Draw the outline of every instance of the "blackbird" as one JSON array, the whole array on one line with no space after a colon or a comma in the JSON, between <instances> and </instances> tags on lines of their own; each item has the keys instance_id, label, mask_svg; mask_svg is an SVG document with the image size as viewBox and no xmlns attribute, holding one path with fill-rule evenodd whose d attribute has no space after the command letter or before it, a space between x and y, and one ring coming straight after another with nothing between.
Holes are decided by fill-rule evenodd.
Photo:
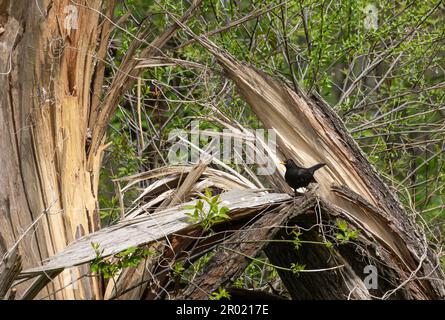
<instances>
[{"instance_id":1,"label":"blackbird","mask_svg":"<svg viewBox=\"0 0 445 320\"><path fill-rule=\"evenodd\" d=\"M292 159L289 159L282 163L286 168L285 179L288 184L294 191L295 195L297 195L297 189L302 187L306 187L312 182L316 183L317 182L314 178L314 172L325 165L324 163L320 163L313 166L309 168L304 168L297 166Z\"/></svg>"}]
</instances>

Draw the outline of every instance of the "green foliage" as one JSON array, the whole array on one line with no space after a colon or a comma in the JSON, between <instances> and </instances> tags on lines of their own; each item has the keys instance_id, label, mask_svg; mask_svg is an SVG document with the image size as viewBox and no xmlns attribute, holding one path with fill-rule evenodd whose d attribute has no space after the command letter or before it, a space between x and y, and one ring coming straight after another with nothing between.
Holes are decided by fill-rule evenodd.
<instances>
[{"instance_id":1,"label":"green foliage","mask_svg":"<svg viewBox=\"0 0 445 320\"><path fill-rule=\"evenodd\" d=\"M176 276L181 276L185 270L184 263L184 262L180 261L182 262L179 262L175 263L173 270L173 271Z\"/></svg>"},{"instance_id":2,"label":"green foliage","mask_svg":"<svg viewBox=\"0 0 445 320\"><path fill-rule=\"evenodd\" d=\"M141 260L146 258L155 254L155 252L149 249L137 247L131 247L123 251L116 254L111 258L107 259L103 257L104 249L100 250L100 245L96 243L91 243L92 248L94 249L96 254L96 258L91 262L91 272L101 274L105 279L109 279L114 277L117 273L126 268L135 267L139 264Z\"/></svg>"},{"instance_id":3,"label":"green foliage","mask_svg":"<svg viewBox=\"0 0 445 320\"><path fill-rule=\"evenodd\" d=\"M244 286L245 284L243 279L242 278L238 278L234 281L233 285L234 287L239 288L244 288Z\"/></svg>"},{"instance_id":4,"label":"green foliage","mask_svg":"<svg viewBox=\"0 0 445 320\"><path fill-rule=\"evenodd\" d=\"M268 260L264 253L262 254L251 261L240 277L234 280L233 285L238 288L242 288L272 292L280 291L284 295L286 295L286 290L282 284L276 267L268 262ZM272 286L275 290L270 290Z\"/></svg>"},{"instance_id":5,"label":"green foliage","mask_svg":"<svg viewBox=\"0 0 445 320\"><path fill-rule=\"evenodd\" d=\"M115 184L110 180L127 176L138 173L145 163L145 159L139 156L136 148L126 133L120 134L113 132L109 135L112 145L109 147L107 161L103 169L101 170L100 181L99 205L101 209L100 214L102 225L110 225L118 221L121 213L121 210L118 196L116 195ZM126 192L126 202L123 204L129 203L138 195L135 191Z\"/></svg>"},{"instance_id":6,"label":"green foliage","mask_svg":"<svg viewBox=\"0 0 445 320\"><path fill-rule=\"evenodd\" d=\"M207 231L211 230L212 226L218 223L226 221L230 219L230 217L227 213L230 211L228 207L222 206L220 207L221 202L219 199L219 195L213 196L212 197L212 193L209 189L205 189L205 194L201 195L199 200L193 205L187 205L182 208L185 209L189 209L194 211L191 213L185 213L189 218L189 222L194 223L199 223L204 230Z\"/></svg>"},{"instance_id":7,"label":"green foliage","mask_svg":"<svg viewBox=\"0 0 445 320\"><path fill-rule=\"evenodd\" d=\"M337 219L336 222L336 226L338 227L339 231L336 235L336 239L340 241L340 244L345 244L349 242L349 241L357 238L360 231L359 229L353 230L349 230L347 222L341 219Z\"/></svg>"},{"instance_id":8,"label":"green foliage","mask_svg":"<svg viewBox=\"0 0 445 320\"><path fill-rule=\"evenodd\" d=\"M290 270L291 268L292 273L298 276L301 271L305 270L305 268L306 266L301 264L295 263L291 263Z\"/></svg>"},{"instance_id":9,"label":"green foliage","mask_svg":"<svg viewBox=\"0 0 445 320\"><path fill-rule=\"evenodd\" d=\"M331 249L333 248L333 243L329 241L326 241L325 244L326 248Z\"/></svg>"},{"instance_id":10,"label":"green foliage","mask_svg":"<svg viewBox=\"0 0 445 320\"><path fill-rule=\"evenodd\" d=\"M112 221L116 221L119 219L120 215L119 201L117 196L111 196L111 200L104 196L101 196L100 199L101 210L100 213L100 218L104 221L108 221L109 223L106 224L111 224L110 222Z\"/></svg>"},{"instance_id":11,"label":"green foliage","mask_svg":"<svg viewBox=\"0 0 445 320\"><path fill-rule=\"evenodd\" d=\"M114 162L118 165L117 172L110 176L115 179L131 175L137 173L139 169L144 163L145 159L139 156L135 147L131 142L127 134L118 134L115 133L111 134L112 146L110 147L111 151L111 155L110 155Z\"/></svg>"},{"instance_id":12,"label":"green foliage","mask_svg":"<svg viewBox=\"0 0 445 320\"><path fill-rule=\"evenodd\" d=\"M229 293L224 289L220 287L218 290L218 292L212 292L211 296L208 298L211 300L220 300L225 299L230 300L231 297Z\"/></svg>"},{"instance_id":13,"label":"green foliage","mask_svg":"<svg viewBox=\"0 0 445 320\"><path fill-rule=\"evenodd\" d=\"M299 231L295 231L295 230L292 232L294 236L293 243L295 250L297 250L301 247L302 243L301 238L300 240L301 232Z\"/></svg>"},{"instance_id":14,"label":"green foliage","mask_svg":"<svg viewBox=\"0 0 445 320\"><path fill-rule=\"evenodd\" d=\"M399 189L401 198L408 207L412 204L416 209L444 217L443 205L445 197L443 192L431 192L444 184L443 155L433 156L441 146L443 131L421 133L430 124L440 125L444 112L438 108L445 102L441 87L433 88L443 80L445 57L442 53L444 29L442 5L437 8L438 0L428 0L419 2L378 0L371 2L364 0L331 2L305 0L291 1L238 27L214 35L210 39L242 61L246 61L269 73L291 82L293 77L308 90L316 91L335 108L370 159L381 172L390 173L389 180L403 181L411 167L418 167L408 187L409 194ZM205 117L212 114L212 109L201 107L208 97L220 97L211 101L224 115L253 129L260 125L247 105L237 94L234 86L226 86L220 95L225 82L219 75L199 74L193 70L179 66L151 68L143 74L146 79L155 79L166 97L172 101L187 100L160 134L162 139L171 128L185 128L192 117ZM264 2L232 1L217 2L204 0L197 15L186 24L198 35L226 26L229 21L235 21L266 5ZM145 22L152 32L146 41L151 40L173 22L154 1L133 0L126 4L139 21L149 14ZM206 65L215 65L212 56L197 44L187 45L178 50L172 48L190 38L181 30L173 39L174 44L166 49L166 54ZM383 61L366 76L346 99L339 103L346 78L347 85L360 74L363 68L385 50L388 50ZM129 33L117 29L115 38L122 39L121 52L115 60L119 62L133 36L147 25L139 26L128 18L124 27ZM378 29L365 31L364 22L367 14L364 9L369 4L375 5L378 12ZM161 4L179 16L190 6L188 1L161 0ZM385 114L373 128L363 128L354 133L354 128ZM400 53L401 58L387 78L383 79L385 72ZM119 125L128 123L119 112L113 124L120 131ZM115 11L118 18L124 15L127 9L120 3ZM201 77L205 78L203 86L192 86ZM173 115L174 106L165 111L166 118ZM383 80L377 90L370 91L379 80ZM150 87L146 86L144 92L150 96ZM278 4L283 2L273 0L266 4ZM151 128L144 118L144 128ZM154 128L159 128L159 123L153 121ZM302 16L309 17L304 25ZM290 64L284 53L287 49ZM418 164L426 159L427 165ZM413 37L407 37L413 29ZM284 39L289 44L286 49Z\"/></svg>"},{"instance_id":15,"label":"green foliage","mask_svg":"<svg viewBox=\"0 0 445 320\"><path fill-rule=\"evenodd\" d=\"M186 284L193 282L194 278L201 272L210 259L214 253L214 251L209 251L198 259L192 263L186 265L185 261L179 261L174 264L173 269L173 274L181 283Z\"/></svg>"},{"instance_id":16,"label":"green foliage","mask_svg":"<svg viewBox=\"0 0 445 320\"><path fill-rule=\"evenodd\" d=\"M192 281L195 276L200 273L206 264L207 264L214 253L215 252L211 251L202 256L191 265L187 270L184 275L185 280L188 282Z\"/></svg>"},{"instance_id":17,"label":"green foliage","mask_svg":"<svg viewBox=\"0 0 445 320\"><path fill-rule=\"evenodd\" d=\"M333 243L327 240L323 241L324 242L318 241L309 241L301 240L301 235L303 234L299 231L294 230L292 233L294 236L294 238L292 240L295 250L299 250L303 244L311 244L322 245L329 249L333 248Z\"/></svg>"}]
</instances>

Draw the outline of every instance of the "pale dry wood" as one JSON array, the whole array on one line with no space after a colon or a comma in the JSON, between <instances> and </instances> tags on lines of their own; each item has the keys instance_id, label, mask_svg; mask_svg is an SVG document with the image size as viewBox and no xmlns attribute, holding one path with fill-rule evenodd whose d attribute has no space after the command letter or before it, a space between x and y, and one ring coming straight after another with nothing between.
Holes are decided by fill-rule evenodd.
<instances>
[{"instance_id":1,"label":"pale dry wood","mask_svg":"<svg viewBox=\"0 0 445 320\"><path fill-rule=\"evenodd\" d=\"M88 235L72 243L59 253L49 259L44 266L26 270L22 272L21 277L32 277L48 271L71 267L92 261L96 256L95 252L90 243L98 243L103 251L104 257L118 253L130 247L148 244L154 241L161 240L170 235L189 228L197 227L196 223L191 223L185 213L191 211L182 209L183 205L175 207L166 209L158 213L136 218L131 220L126 220L118 224ZM220 198L221 204L229 208L232 219L237 219L268 208L290 200L292 198L287 194L268 193L251 190L234 190L234 191L223 193ZM192 205L195 201L186 203Z\"/></svg>"},{"instance_id":2,"label":"pale dry wood","mask_svg":"<svg viewBox=\"0 0 445 320\"><path fill-rule=\"evenodd\" d=\"M20 298L20 300L31 300L35 299L45 286L46 286L58 275L64 270L51 270L42 274L38 275L38 277L34 280L30 286L23 294ZM59 290L63 290L61 287Z\"/></svg>"},{"instance_id":3,"label":"pale dry wood","mask_svg":"<svg viewBox=\"0 0 445 320\"><path fill-rule=\"evenodd\" d=\"M126 192L129 188L145 180L153 179L165 176L179 175L189 173L193 168L193 166L170 166L166 167L158 168L145 172L122 178L116 179L116 181L126 181L130 182L122 189L122 192ZM238 189L250 188L253 186L251 184L247 184L236 176L226 172L219 170L211 168L206 168L202 174L202 177L210 180L211 181L222 183L227 183L227 187L223 189L226 190L237 188Z\"/></svg>"},{"instance_id":4,"label":"pale dry wood","mask_svg":"<svg viewBox=\"0 0 445 320\"><path fill-rule=\"evenodd\" d=\"M115 180L117 182L126 182L130 181L122 190L122 192L127 192L141 182L146 180L150 180L155 178L166 177L155 181L146 187L136 199L132 203L133 207L127 210L125 214L126 218L130 219L140 215L147 214L152 208L160 203L173 198L178 184L193 171L194 166L169 166L171 167L159 168L147 172L134 175L130 177L126 177ZM199 170L192 177L198 180L186 188L188 192L178 191L184 195L184 199L190 199L207 188L215 187L221 190L226 191L236 189L249 189L246 185L236 177L226 172L210 168L206 166L198 166Z\"/></svg>"},{"instance_id":5,"label":"pale dry wood","mask_svg":"<svg viewBox=\"0 0 445 320\"><path fill-rule=\"evenodd\" d=\"M266 143L261 135L254 136L251 130L244 127L240 124L220 114L223 119L213 118L211 120L218 122L230 130L230 134L237 138L241 137L245 138L245 142L251 149L255 151L256 163L261 168L265 168L269 165L273 165L267 173L267 177L270 183L274 186L276 190L280 190L288 192L292 192L292 189L287 184L284 179L284 167L278 163L282 157L280 151L276 148L275 144ZM250 175L256 182L258 179L257 175ZM245 164L244 168L247 172L250 169ZM256 184L261 185L261 182L257 181ZM216 108L215 111L219 111Z\"/></svg>"},{"instance_id":6,"label":"pale dry wood","mask_svg":"<svg viewBox=\"0 0 445 320\"><path fill-rule=\"evenodd\" d=\"M35 232L19 246L25 266L38 265L41 260L61 250L73 239L76 228L82 225L88 233L94 230L93 223L96 212L97 187L91 178L99 173L85 170L85 144L87 129L87 116L90 106L90 88L94 66L92 57L96 49L97 39L98 14L102 1L96 0L88 1L87 7L78 8L78 29L64 28L65 13L64 8L72 2L65 0L56 0L49 5L49 1L16 1L5 4L5 14L11 23L8 32L12 32L15 23L18 36L10 46L13 50L12 72L9 77L0 77L1 104L8 107L3 109L10 115L0 118L1 126L9 131L3 136L11 138L15 146L2 148L13 167L1 166L0 177L14 176L14 184L15 195L6 198L12 203L20 204L21 208L12 207L11 216L19 219L12 224L1 219L0 227L9 244L22 235L15 228L24 230L54 202L50 210L35 227ZM48 287L49 291L58 291L54 298L84 298L83 290L62 289L65 278L57 277ZM16 193L16 187L22 189Z\"/></svg>"},{"instance_id":7,"label":"pale dry wood","mask_svg":"<svg viewBox=\"0 0 445 320\"><path fill-rule=\"evenodd\" d=\"M92 95L91 106L89 112L89 126L91 129L91 124L95 123L96 110L99 104L100 97L102 93L102 88L104 83L105 61L106 56L109 45L110 32L113 27L112 23L111 23L116 2L115 0L111 0L106 2L106 9L105 16L108 18L103 18L100 30L100 37L101 37L96 55L97 62L96 63L96 67L94 73L94 81L92 85ZM120 20L125 19L130 15L127 13Z\"/></svg>"},{"instance_id":8,"label":"pale dry wood","mask_svg":"<svg viewBox=\"0 0 445 320\"><path fill-rule=\"evenodd\" d=\"M186 177L182 183L177 189L173 196L173 197L167 199L160 205L158 209L162 209L164 207L172 206L184 201L184 199L192 188L193 186L198 180L206 169L208 165L211 161L211 158L206 159L208 160L201 161L188 173Z\"/></svg>"},{"instance_id":9,"label":"pale dry wood","mask_svg":"<svg viewBox=\"0 0 445 320\"><path fill-rule=\"evenodd\" d=\"M176 190L177 189L173 188L162 193L150 200L143 203L142 206L138 206L133 209L130 209L125 215L126 219L132 219L136 217L141 215L145 215L151 213L154 209L152 211L152 208L166 200L167 198L172 197Z\"/></svg>"},{"instance_id":10,"label":"pale dry wood","mask_svg":"<svg viewBox=\"0 0 445 320\"><path fill-rule=\"evenodd\" d=\"M180 135L176 137L183 142L189 145L193 149L199 152L199 154L206 156L211 156L212 160L216 165L220 166L231 174L237 176L242 182L254 190L258 187L248 179L232 168L225 163L214 156L206 150L204 150L197 145L187 139L186 139Z\"/></svg>"},{"instance_id":11,"label":"pale dry wood","mask_svg":"<svg viewBox=\"0 0 445 320\"><path fill-rule=\"evenodd\" d=\"M137 86L137 113L138 119L139 139L139 144L140 150L144 150L144 134L142 124L142 116L141 107L142 103L141 98L142 100L141 93L142 81L141 77L138 77Z\"/></svg>"},{"instance_id":12,"label":"pale dry wood","mask_svg":"<svg viewBox=\"0 0 445 320\"><path fill-rule=\"evenodd\" d=\"M1 258L13 246L27 228L33 223L34 219L27 202L26 188L24 184L26 177L20 167L20 160L22 147L19 142L30 137L22 129L25 125L23 120L27 115L23 112L14 112L14 110L21 110L16 100L20 99L20 94L16 89L19 83L18 72L15 68L18 53L12 49L18 41L21 34L22 21L23 17L19 15L13 16L10 8L5 6L4 11L0 19L3 29L1 40L8 50L0 50L0 72L6 72L5 67L11 63L11 73L0 75L0 161L0 184L2 188L2 194L0 202L0 254ZM42 233L37 233L24 238L20 245L19 251L23 256L23 263L25 267L38 264L42 257L48 254Z\"/></svg>"},{"instance_id":13,"label":"pale dry wood","mask_svg":"<svg viewBox=\"0 0 445 320\"><path fill-rule=\"evenodd\" d=\"M146 197L151 197L166 191L169 190L171 185L177 185L177 184L179 180L179 175L174 174L161 179L155 181L145 188L141 193L132 203L132 204L136 204L140 203L143 198ZM129 189L124 190L128 192Z\"/></svg>"},{"instance_id":14,"label":"pale dry wood","mask_svg":"<svg viewBox=\"0 0 445 320\"><path fill-rule=\"evenodd\" d=\"M151 68L158 67L173 66L177 65L188 68L207 69L207 67L198 63L190 61L179 59L172 58L168 57L152 57L154 58L144 59L137 59L139 62L137 66L135 67L136 69L143 68Z\"/></svg>"}]
</instances>

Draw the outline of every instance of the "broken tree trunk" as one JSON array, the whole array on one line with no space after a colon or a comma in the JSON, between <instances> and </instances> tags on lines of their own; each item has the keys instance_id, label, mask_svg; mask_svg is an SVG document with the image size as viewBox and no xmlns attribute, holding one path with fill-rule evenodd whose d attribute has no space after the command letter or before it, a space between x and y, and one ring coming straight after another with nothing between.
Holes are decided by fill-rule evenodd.
<instances>
[{"instance_id":1,"label":"broken tree trunk","mask_svg":"<svg viewBox=\"0 0 445 320\"><path fill-rule=\"evenodd\" d=\"M263 250L267 253L270 262L277 267L278 272L291 297L295 299L368 299L381 296L395 289L397 284L392 282L398 273L385 265L389 255L379 247L370 233L363 231L358 238L344 245L336 245L331 248L325 244L335 242L335 219L342 216L341 212L310 192L299 198L292 204L283 205L280 210L268 211L251 225L238 231L219 245L216 253L208 262L198 277L186 288L179 298L186 299L208 299L211 293L221 287L229 287L242 273L248 264ZM381 271L378 276L376 289L368 289L363 280L363 268L371 262ZM295 247L293 230L300 231L302 244L298 250ZM289 270L293 262L304 265L305 269L295 273ZM402 289L394 292L393 298L408 298ZM352 226L357 229L357 223Z\"/></svg>"},{"instance_id":2,"label":"broken tree trunk","mask_svg":"<svg viewBox=\"0 0 445 320\"><path fill-rule=\"evenodd\" d=\"M0 22L6 31L0 36L0 44L4 45L0 50L0 103L1 107L0 128L0 179L3 189L0 207L0 233L10 248L20 238L19 251L26 267L39 265L43 259L61 250L73 240L77 227L82 226L88 233L95 230L96 197L97 185L94 181L99 169L88 171L85 166L85 145L87 130L87 118L90 95L89 85L91 81L94 64L93 53L95 49L101 6L102 0L78 1L82 6L88 2L88 7L74 7L70 0L45 1L7 1L0 1ZM50 297L68 299L83 298L83 289L76 290L67 287ZM48 287L46 294L62 288L72 278L69 273L55 279ZM76 13L69 22L67 8ZM23 230L29 230L25 236Z\"/></svg>"},{"instance_id":3,"label":"broken tree trunk","mask_svg":"<svg viewBox=\"0 0 445 320\"><path fill-rule=\"evenodd\" d=\"M209 40L195 35L187 26L179 22L182 28L206 49L214 55L227 76L235 83L241 96L251 107L266 128L276 129L278 147L285 157L295 159L300 166L308 167L316 163L325 162L327 166L315 174L320 186L318 194L321 198L341 212L343 217L372 235L381 247L381 251L387 251L387 267L397 271L393 280L405 291L406 297L417 299L445 298L444 276L436 255L429 247L424 235L408 216L395 194L387 186L366 158L350 135L342 122L326 103L319 98L306 96L301 89L298 94L288 86L254 68L238 62L229 54L221 50Z\"/></svg>"},{"instance_id":4,"label":"broken tree trunk","mask_svg":"<svg viewBox=\"0 0 445 320\"><path fill-rule=\"evenodd\" d=\"M115 225L84 236L72 243L59 253L49 258L44 266L25 270L21 273L20 278L34 277L52 271L69 268L90 262L96 258L96 253L90 243L98 243L102 251L102 257L106 257L120 252L128 248L152 243L159 240L163 240L167 236L193 228L199 228L199 222L190 222L186 213L191 210L181 208L186 205L194 204L194 201L160 211L156 213L138 217L130 220L125 220ZM232 220L237 220L276 206L291 199L288 194L267 193L254 190L234 190L223 194L219 197L223 205L229 207ZM204 204L204 211L208 209L208 204Z\"/></svg>"},{"instance_id":5,"label":"broken tree trunk","mask_svg":"<svg viewBox=\"0 0 445 320\"><path fill-rule=\"evenodd\" d=\"M299 239L303 243L297 250L293 244L294 234L285 229L279 230L274 239L281 241L269 243L265 251L271 263L280 266L289 266L292 262L304 265L306 269L315 269L321 266L328 268L343 264L343 268L329 272L309 273L301 272L297 274L281 269L277 270L292 299L300 300L305 299L370 299L383 297L387 298L406 299L410 298L406 290L396 290L399 284L398 271L393 269L386 261L391 261L390 253L378 243L370 232L362 230L356 239L342 243L336 239L338 228L336 222L338 218L344 219L345 217L342 211L319 198L316 206L297 215L288 222L288 227L301 232ZM367 265L375 266L377 271L373 286L366 279L368 273L364 272ZM350 220L348 228L356 230L360 227L358 223ZM323 245L323 243L331 243L332 247Z\"/></svg>"},{"instance_id":6,"label":"broken tree trunk","mask_svg":"<svg viewBox=\"0 0 445 320\"><path fill-rule=\"evenodd\" d=\"M88 0L73 1L69 0L5 0L0 2L0 90L0 165L0 181L4 189L0 202L0 236L5 239L7 247L12 247L20 239L19 248L25 267L38 266L42 260L59 252L75 239L79 229L88 234L99 229L98 200L98 184L106 129L122 95L143 71L134 68L138 62L134 58L137 50L141 48L141 58L149 58L153 55L159 55L161 49L179 27L173 23L149 44L145 39L151 31L143 29L131 43L120 67L120 71L106 93L102 92L104 85L104 65L112 23L112 14L116 1ZM41 294L51 299L79 299L100 298L101 294L95 279L81 282L76 286L68 285L80 276L81 269L63 273L48 284L47 291ZM180 20L184 22L191 17L201 1L196 0ZM33 284L23 296L32 296L34 288L42 285L43 281ZM0 247L0 254L5 253L5 248ZM29 234L23 235L22 230L28 230ZM107 97L100 103L102 96Z\"/></svg>"}]
</instances>

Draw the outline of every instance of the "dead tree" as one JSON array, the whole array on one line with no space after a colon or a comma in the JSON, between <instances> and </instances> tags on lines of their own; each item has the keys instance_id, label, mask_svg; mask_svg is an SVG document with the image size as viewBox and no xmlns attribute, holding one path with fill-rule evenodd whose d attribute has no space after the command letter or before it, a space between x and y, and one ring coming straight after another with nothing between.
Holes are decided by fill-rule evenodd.
<instances>
[{"instance_id":1,"label":"dead tree","mask_svg":"<svg viewBox=\"0 0 445 320\"><path fill-rule=\"evenodd\" d=\"M88 0L73 1L69 0L0 0L0 137L0 182L4 187L0 201L0 231L9 248L20 238L19 248L25 267L37 266L46 258L59 252L75 239L77 234L93 232L99 230L98 193L99 175L104 147L106 128L124 92L131 86L143 70L136 68L135 53L139 50L140 57L149 58L160 54L160 50L179 27L173 23L148 43L147 38L151 30L142 27L130 43L117 75L106 90L104 80L105 62L111 31L118 26L113 21L113 14L116 1ZM77 290L68 285L81 275L81 269L59 275L49 286L46 293L50 298L65 299L83 299L100 298L101 294L97 283L80 282ZM184 22L191 16L201 1L196 0L180 19ZM32 229L26 236L21 233L33 225ZM6 252L0 247L0 254Z\"/></svg>"}]
</instances>

